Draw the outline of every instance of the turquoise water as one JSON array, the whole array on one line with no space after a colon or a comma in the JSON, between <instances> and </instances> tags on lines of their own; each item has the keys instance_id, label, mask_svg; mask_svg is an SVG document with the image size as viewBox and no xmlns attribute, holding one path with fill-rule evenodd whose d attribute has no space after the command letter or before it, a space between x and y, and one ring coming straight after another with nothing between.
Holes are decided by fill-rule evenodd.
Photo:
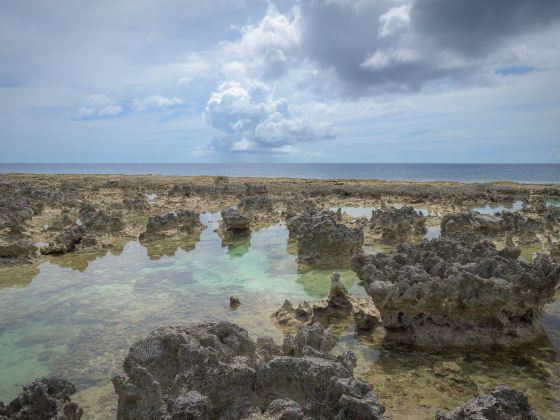
<instances>
[{"instance_id":1,"label":"turquoise water","mask_svg":"<svg viewBox=\"0 0 560 420\"><path fill-rule=\"evenodd\" d=\"M110 378L121 371L122 362L130 345L140 337L157 327L178 321L205 319L228 319L248 329L253 337L263 334L272 335L279 343L284 335L269 317L287 298L295 302L318 300L328 294L332 270L298 271L294 243L289 242L285 224L276 224L255 232L248 238L238 238L223 244L216 231L219 214L208 213L201 218L207 227L199 236L141 244L135 240L117 244L110 250L52 258L38 265L0 270L0 400L9 400L16 395L22 385L39 376L50 374L60 375L76 383L81 391L75 398L86 410L85 419L104 419L114 417L115 399ZM451 408L463 402L475 392L505 383L526 390L544 418L552 418L559 412L560 382L558 326L560 322L560 304L548 307L545 322L547 334L537 348L520 357L495 353L491 355L455 354L433 355L384 345L381 332L369 337L356 335L351 325L334 326L333 331L339 339L337 350L353 349L358 357L357 375L371 381L393 418L433 418L436 408ZM451 387L430 366L443 360L457 362L469 377L468 387L458 382ZM366 296L354 273L348 270L338 270L351 293ZM239 295L242 305L236 310L229 309L229 295ZM419 388L418 384L426 387L421 396L411 397Z\"/></svg>"},{"instance_id":2,"label":"turquoise water","mask_svg":"<svg viewBox=\"0 0 560 420\"><path fill-rule=\"evenodd\" d=\"M111 376L119 372L125 352L135 339L157 327L171 322L198 319L229 319L239 323L255 334L266 333L280 339L281 333L270 320L270 315L288 298L294 301L315 300L328 294L331 270L298 271L295 255L288 252L288 232L281 223L255 232L250 237L223 244L215 231L218 217L212 214L203 216L208 226L199 236L177 240L155 241L144 245L136 241L127 242L122 249L89 254L79 254L53 258L37 266L0 271L0 401L14 398L22 385L39 376L51 373L62 375L82 387L97 386L107 383ZM345 284L356 293L365 293L357 286L355 274L348 270L340 270ZM230 310L228 297L234 294L240 297L242 305L237 311Z\"/></svg>"}]
</instances>

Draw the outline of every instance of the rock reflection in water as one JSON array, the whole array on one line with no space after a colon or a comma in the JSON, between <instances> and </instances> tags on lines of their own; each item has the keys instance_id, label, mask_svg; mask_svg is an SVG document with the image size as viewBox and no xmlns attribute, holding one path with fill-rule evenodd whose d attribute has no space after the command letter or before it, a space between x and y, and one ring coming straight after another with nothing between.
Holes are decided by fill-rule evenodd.
<instances>
[{"instance_id":1,"label":"rock reflection in water","mask_svg":"<svg viewBox=\"0 0 560 420\"><path fill-rule=\"evenodd\" d=\"M251 237L250 233L248 234L235 234L222 239L222 247L228 247L227 255L233 258L243 257L249 251L251 242Z\"/></svg>"}]
</instances>

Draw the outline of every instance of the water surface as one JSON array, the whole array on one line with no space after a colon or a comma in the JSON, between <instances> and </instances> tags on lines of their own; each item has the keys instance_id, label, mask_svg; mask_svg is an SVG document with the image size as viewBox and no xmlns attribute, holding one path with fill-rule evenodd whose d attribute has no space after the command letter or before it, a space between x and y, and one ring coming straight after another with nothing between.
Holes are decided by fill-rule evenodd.
<instances>
[{"instance_id":1,"label":"water surface","mask_svg":"<svg viewBox=\"0 0 560 420\"><path fill-rule=\"evenodd\" d=\"M0 163L0 173L17 172L44 173L107 174L148 174L193 176L202 175L215 175L257 177L278 177L328 179L367 179L429 181L487 182L500 181L510 181L526 183L560 183L560 164L478 164L414 163Z\"/></svg>"},{"instance_id":2,"label":"water surface","mask_svg":"<svg viewBox=\"0 0 560 420\"><path fill-rule=\"evenodd\" d=\"M299 271L293 243L288 241L288 233L284 224L276 224L223 244L216 231L219 214L207 213L201 218L207 227L201 234L185 238L156 241L144 244L134 240L118 244L111 250L54 257L39 265L0 270L0 400L9 400L16 395L22 385L42 375L58 374L77 384L80 390L75 399L86 409L85 419L104 419L114 417L115 397L109 378L121 372L122 362L129 347L135 340L157 327L178 321L228 319L248 329L253 337L263 334L272 335L279 343L284 335L273 323L270 316L287 298L295 302L320 299L328 294L332 270ZM336 350L353 349L358 357L357 375L371 381L393 418L433 418L436 408L451 408L462 403L480 391L486 391L497 385L508 384L529 392L532 401L545 419L559 414L559 346L560 304L548 307L544 323L547 333L538 347L516 355L495 353L478 355L425 353L385 344L378 333L370 337L358 336L350 325L333 326L333 331L340 340ZM452 384L438 372L437 366L444 362L456 363L462 370L459 381ZM338 270L351 293L366 296L354 273L348 270ZM236 311L229 308L229 295L240 296L241 305Z\"/></svg>"}]
</instances>

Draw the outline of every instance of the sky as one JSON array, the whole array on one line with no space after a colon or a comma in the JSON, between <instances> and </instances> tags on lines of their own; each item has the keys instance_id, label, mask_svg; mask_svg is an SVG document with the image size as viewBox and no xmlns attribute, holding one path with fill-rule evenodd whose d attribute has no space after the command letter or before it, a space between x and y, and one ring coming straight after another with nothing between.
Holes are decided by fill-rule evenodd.
<instances>
[{"instance_id":1,"label":"sky","mask_svg":"<svg viewBox=\"0 0 560 420\"><path fill-rule=\"evenodd\" d=\"M95 0L0 0L0 162L432 162L560 163L560 0L275 0Z\"/></svg>"}]
</instances>

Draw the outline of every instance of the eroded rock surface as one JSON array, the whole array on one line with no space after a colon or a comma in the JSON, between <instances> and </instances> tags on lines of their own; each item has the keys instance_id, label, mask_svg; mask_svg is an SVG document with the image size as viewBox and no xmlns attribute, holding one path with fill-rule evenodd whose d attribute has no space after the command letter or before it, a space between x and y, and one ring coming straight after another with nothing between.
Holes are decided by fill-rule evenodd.
<instances>
[{"instance_id":1,"label":"eroded rock surface","mask_svg":"<svg viewBox=\"0 0 560 420\"><path fill-rule=\"evenodd\" d=\"M72 226L74 227L67 228L63 231L55 236L46 249L41 251L44 254L50 255L55 254L64 254L75 250L76 248L81 242L85 234L85 229L81 226Z\"/></svg>"},{"instance_id":2,"label":"eroded rock surface","mask_svg":"<svg viewBox=\"0 0 560 420\"><path fill-rule=\"evenodd\" d=\"M537 234L545 230L544 219L537 219L512 212L500 212L493 215L481 214L474 211L465 213L447 214L442 218L441 227L441 231L443 236L458 238L465 238L467 235L483 237L496 238L505 237L509 239L515 237L517 242L524 243L529 243L535 240Z\"/></svg>"},{"instance_id":3,"label":"eroded rock surface","mask_svg":"<svg viewBox=\"0 0 560 420\"><path fill-rule=\"evenodd\" d=\"M506 248L498 252L492 243L485 241L469 244L446 238L442 238L417 244L399 244L388 254L362 255L354 259L353 267L380 312L383 325L387 328L388 336L404 342L429 346L461 346L486 347L496 345L505 346L518 345L532 341L542 333L540 324L543 306L553 299L560 277L560 268L547 257L538 253L531 265L517 259L518 253Z\"/></svg>"},{"instance_id":4,"label":"eroded rock surface","mask_svg":"<svg viewBox=\"0 0 560 420\"><path fill-rule=\"evenodd\" d=\"M5 406L0 401L0 419L27 420L78 420L82 417L83 411L79 408L77 404L72 402L70 397L76 392L75 386L71 383L63 379L52 377L50 378L40 378L23 387L23 392L18 395L19 396Z\"/></svg>"},{"instance_id":5,"label":"eroded rock surface","mask_svg":"<svg viewBox=\"0 0 560 420\"><path fill-rule=\"evenodd\" d=\"M310 208L302 213L287 220L287 225L291 238L297 240L298 262L313 266L326 267L349 267L353 257L361 252L364 241L363 226L359 224L351 226L342 223L340 215L331 211L323 211Z\"/></svg>"},{"instance_id":6,"label":"eroded rock surface","mask_svg":"<svg viewBox=\"0 0 560 420\"><path fill-rule=\"evenodd\" d=\"M247 234L250 229L250 223L251 221L250 216L234 208L228 208L222 212L222 222L224 231L230 234Z\"/></svg>"},{"instance_id":7,"label":"eroded rock surface","mask_svg":"<svg viewBox=\"0 0 560 420\"><path fill-rule=\"evenodd\" d=\"M425 217L417 212L413 207L405 206L397 208L391 206L372 211L371 226L373 233L380 234L382 239L388 241L401 240L413 236L424 235L427 231Z\"/></svg>"},{"instance_id":8,"label":"eroded rock surface","mask_svg":"<svg viewBox=\"0 0 560 420\"><path fill-rule=\"evenodd\" d=\"M233 323L216 322L181 324L158 329L132 346L124 364L125 376L117 376L112 380L119 398L117 419L195 418L200 419L229 418L233 419L254 418L288 419L301 417L348 419L383 419L384 410L370 385L353 377L352 373L356 359L350 352L336 358L329 354L335 340L319 324L300 330L296 337L287 337L284 351L274 344L271 339L259 339L256 344L250 339L246 331Z\"/></svg>"},{"instance_id":9,"label":"eroded rock surface","mask_svg":"<svg viewBox=\"0 0 560 420\"><path fill-rule=\"evenodd\" d=\"M88 203L86 203L81 206L78 217L81 224L85 227L87 231L94 233L115 233L119 232L124 228L124 224L120 215L113 213L108 213L102 210L98 209L93 205Z\"/></svg>"},{"instance_id":10,"label":"eroded rock surface","mask_svg":"<svg viewBox=\"0 0 560 420\"><path fill-rule=\"evenodd\" d=\"M152 240L183 233L192 233L202 228L198 214L188 210L183 211L171 212L164 215L157 215L149 217L145 232L140 235L140 240Z\"/></svg>"},{"instance_id":11,"label":"eroded rock surface","mask_svg":"<svg viewBox=\"0 0 560 420\"><path fill-rule=\"evenodd\" d=\"M436 416L436 420L537 420L538 417L533 410L529 402L526 394L510 387L502 386L488 394L478 396L469 401L463 406L451 412L439 411Z\"/></svg>"},{"instance_id":12,"label":"eroded rock surface","mask_svg":"<svg viewBox=\"0 0 560 420\"><path fill-rule=\"evenodd\" d=\"M304 302L296 307L287 299L281 308L272 315L280 326L293 327L298 327L302 325L311 325L318 322L327 327L330 323L346 319L353 315L357 330L365 332L373 330L376 326L380 325L380 318L379 313L370 299L366 299L358 298L349 294L344 286L340 281L340 277L338 273L334 273L331 278L331 289L328 297L313 303Z\"/></svg>"}]
</instances>

